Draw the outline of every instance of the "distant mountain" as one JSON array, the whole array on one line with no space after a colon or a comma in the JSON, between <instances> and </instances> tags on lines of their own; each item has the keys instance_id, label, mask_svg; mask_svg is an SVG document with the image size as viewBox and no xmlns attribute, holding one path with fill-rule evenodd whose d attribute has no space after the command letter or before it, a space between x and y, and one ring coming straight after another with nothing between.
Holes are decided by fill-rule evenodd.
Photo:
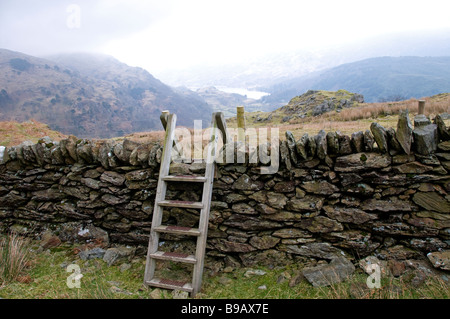
<instances>
[{"instance_id":1,"label":"distant mountain","mask_svg":"<svg viewBox=\"0 0 450 319\"><path fill-rule=\"evenodd\" d=\"M278 52L244 58L239 62L220 65L212 65L202 64L181 70L167 68L156 75L166 83L175 86L183 85L189 87L196 87L223 86L262 90L267 87L271 86L286 80L306 75L312 72L321 71L338 66L345 63L350 63L376 57L387 56L424 56L437 57L450 55L450 29L446 28L437 30L417 31L408 31L367 37L363 39L351 40L343 34L341 43L327 45L323 43L318 47L308 47L308 43L303 43L299 33L299 38L292 37L292 47L279 48ZM291 96L298 95L303 92L297 92ZM327 22L320 21L319 24Z\"/></svg>"},{"instance_id":2,"label":"distant mountain","mask_svg":"<svg viewBox=\"0 0 450 319\"><path fill-rule=\"evenodd\" d=\"M215 87L206 87L195 90L195 92L199 95L215 110L222 112L226 118L236 115L236 106L245 106L246 112L250 112L264 109L264 106L257 100L249 98L245 95L234 93L228 93L220 90Z\"/></svg>"},{"instance_id":3,"label":"distant mountain","mask_svg":"<svg viewBox=\"0 0 450 319\"><path fill-rule=\"evenodd\" d=\"M284 81L264 89L272 94L263 98L263 103L271 103L279 105L284 105L293 97L310 90L319 90L336 91L342 89L362 94L366 102L391 101L435 95L439 93L450 92L450 57L378 57L351 63L343 64L333 68L292 79Z\"/></svg>"},{"instance_id":4,"label":"distant mountain","mask_svg":"<svg viewBox=\"0 0 450 319\"><path fill-rule=\"evenodd\" d=\"M194 119L201 119L209 123L212 111L211 107L199 96L193 92L184 94L163 83L141 68L128 66L110 56L84 53L57 55L43 59L8 50L0 49L0 121L25 121L31 118L47 124L53 129L66 134L73 134L79 137L106 138L128 134L134 132L162 129L159 118L161 111L168 110L177 115L179 125L192 126Z\"/></svg>"}]
</instances>

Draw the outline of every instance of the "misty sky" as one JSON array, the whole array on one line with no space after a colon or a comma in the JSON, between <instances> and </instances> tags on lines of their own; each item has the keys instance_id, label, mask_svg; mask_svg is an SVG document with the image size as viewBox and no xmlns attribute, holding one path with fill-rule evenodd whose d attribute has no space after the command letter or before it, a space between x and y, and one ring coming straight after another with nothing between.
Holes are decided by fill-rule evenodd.
<instances>
[{"instance_id":1,"label":"misty sky","mask_svg":"<svg viewBox=\"0 0 450 319\"><path fill-rule=\"evenodd\" d=\"M153 1L133 0L95 0L85 1L46 0L40 1L0 0L0 47L33 55L41 56L63 52L95 51L109 54L130 65L143 67L153 74L163 69L175 69L198 65L214 65L238 62L267 54L303 50L314 50L348 42L353 42L374 36L407 31L450 29L450 0L388 0L367 1L333 0L296 1L278 0L273 1L261 0L175 0Z\"/></svg>"}]
</instances>

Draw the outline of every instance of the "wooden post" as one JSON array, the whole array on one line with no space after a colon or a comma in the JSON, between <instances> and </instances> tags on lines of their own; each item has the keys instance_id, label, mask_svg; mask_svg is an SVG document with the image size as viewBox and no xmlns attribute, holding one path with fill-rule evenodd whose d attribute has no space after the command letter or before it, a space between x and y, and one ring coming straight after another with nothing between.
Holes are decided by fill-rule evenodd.
<instances>
[{"instance_id":1,"label":"wooden post","mask_svg":"<svg viewBox=\"0 0 450 319\"><path fill-rule=\"evenodd\" d=\"M245 119L244 115L245 109L244 111L244 106L238 106L237 109L237 118L238 138L238 142L245 142Z\"/></svg>"},{"instance_id":2,"label":"wooden post","mask_svg":"<svg viewBox=\"0 0 450 319\"><path fill-rule=\"evenodd\" d=\"M419 100L418 103L418 114L424 114L425 104L425 100Z\"/></svg>"},{"instance_id":3,"label":"wooden post","mask_svg":"<svg viewBox=\"0 0 450 319\"><path fill-rule=\"evenodd\" d=\"M168 110L165 110L164 112L163 110L160 116L160 119L163 126L164 130L166 130L167 122L168 117L170 113Z\"/></svg>"}]
</instances>

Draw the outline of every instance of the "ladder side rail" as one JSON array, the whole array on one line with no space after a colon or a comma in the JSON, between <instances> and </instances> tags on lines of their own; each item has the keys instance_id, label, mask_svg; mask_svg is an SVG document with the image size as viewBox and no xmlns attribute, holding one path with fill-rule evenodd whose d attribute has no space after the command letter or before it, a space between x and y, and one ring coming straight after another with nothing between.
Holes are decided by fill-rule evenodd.
<instances>
[{"instance_id":1,"label":"ladder side rail","mask_svg":"<svg viewBox=\"0 0 450 319\"><path fill-rule=\"evenodd\" d=\"M152 219L152 228L150 232L150 236L147 254L146 267L144 277L144 283L152 279L154 275L156 262L150 255L157 251L159 242L159 233L152 229L161 225L163 211L163 207L159 206L158 202L165 199L167 184L163 178L168 175L171 161L171 156L175 131L176 121L176 114L170 114L167 118L167 123L162 156L161 161L154 207Z\"/></svg>"},{"instance_id":2,"label":"ladder side rail","mask_svg":"<svg viewBox=\"0 0 450 319\"><path fill-rule=\"evenodd\" d=\"M191 295L193 296L200 291L204 265L204 259L209 220L211 199L213 186L216 150L218 138L218 127L216 119L216 113L214 113L212 119L210 141L207 146L207 153L205 175L207 180L204 184L202 198L203 208L200 213L199 228L200 234L197 239L196 252L196 258L197 262L194 267L193 274L193 280L192 284L193 290Z\"/></svg>"}]
</instances>

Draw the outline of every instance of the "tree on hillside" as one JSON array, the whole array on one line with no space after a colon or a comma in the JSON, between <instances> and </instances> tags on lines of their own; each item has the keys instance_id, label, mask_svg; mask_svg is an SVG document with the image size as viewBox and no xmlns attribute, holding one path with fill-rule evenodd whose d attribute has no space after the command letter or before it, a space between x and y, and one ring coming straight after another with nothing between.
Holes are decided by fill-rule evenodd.
<instances>
[{"instance_id":1,"label":"tree on hillside","mask_svg":"<svg viewBox=\"0 0 450 319\"><path fill-rule=\"evenodd\" d=\"M26 71L34 65L30 63L26 60L19 58L12 58L14 59L10 59L9 62L10 66L15 69L21 71Z\"/></svg>"}]
</instances>

